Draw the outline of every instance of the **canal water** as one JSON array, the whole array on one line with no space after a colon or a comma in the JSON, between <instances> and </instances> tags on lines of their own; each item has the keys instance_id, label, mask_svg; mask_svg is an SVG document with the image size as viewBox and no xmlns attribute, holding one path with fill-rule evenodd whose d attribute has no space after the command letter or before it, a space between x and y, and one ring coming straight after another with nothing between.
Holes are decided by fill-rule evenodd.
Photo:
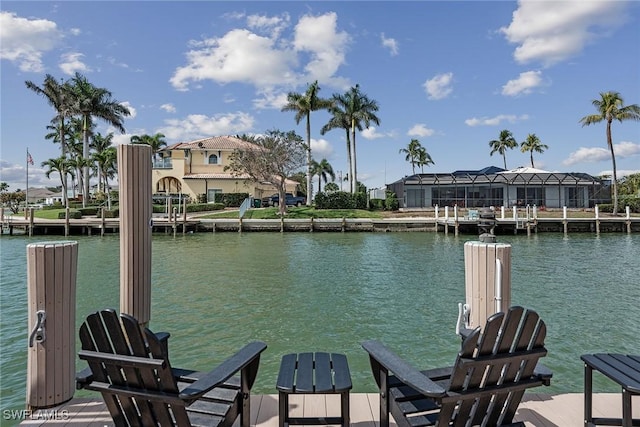
<instances>
[{"instance_id":1,"label":"canal water","mask_svg":"<svg viewBox=\"0 0 640 427\"><path fill-rule=\"evenodd\" d=\"M346 352L350 363L355 392L370 392L376 390L361 341L377 338L421 369L451 365L460 343L455 333L458 303L464 301L464 243L475 237L417 233L206 233L173 236L153 235L152 319L151 330L172 332L169 344L173 366L208 370L250 340L263 340L269 345L262 358L255 393L274 393L279 359L284 353L308 351ZM547 323L549 355L542 361L555 372L552 386L538 391L555 393L582 391L583 374L580 354L594 352L639 353L638 322L640 318L640 234L574 234L567 236L549 233L530 236L499 236L499 242L512 244L512 303L536 309ZM4 236L0 239L1 293L0 321L1 393L0 411L24 408L27 342L26 244L54 239ZM105 307L119 308L119 242L117 234L103 237L73 236L79 243L77 291L77 328L87 314ZM598 391L619 391L605 381L596 377Z\"/></svg>"}]
</instances>

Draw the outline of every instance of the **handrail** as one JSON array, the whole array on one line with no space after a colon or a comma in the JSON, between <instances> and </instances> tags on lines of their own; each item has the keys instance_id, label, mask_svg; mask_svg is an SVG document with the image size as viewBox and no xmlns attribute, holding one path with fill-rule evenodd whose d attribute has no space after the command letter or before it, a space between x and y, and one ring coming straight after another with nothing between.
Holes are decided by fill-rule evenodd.
<instances>
[{"instance_id":1,"label":"handrail","mask_svg":"<svg viewBox=\"0 0 640 427\"><path fill-rule=\"evenodd\" d=\"M239 211L239 218L243 218L244 215L246 211L247 211L251 204L251 202L250 198L245 198L245 199L240 206Z\"/></svg>"}]
</instances>

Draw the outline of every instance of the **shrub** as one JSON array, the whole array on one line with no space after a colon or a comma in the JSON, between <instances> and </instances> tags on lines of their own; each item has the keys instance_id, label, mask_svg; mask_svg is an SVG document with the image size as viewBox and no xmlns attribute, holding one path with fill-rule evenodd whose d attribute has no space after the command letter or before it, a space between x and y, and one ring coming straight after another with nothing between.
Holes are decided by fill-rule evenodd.
<instances>
[{"instance_id":1,"label":"shrub","mask_svg":"<svg viewBox=\"0 0 640 427\"><path fill-rule=\"evenodd\" d=\"M69 218L72 219L81 219L82 215L80 211L74 209L70 209L69 212ZM62 211L58 213L58 219L65 219L66 217L66 211Z\"/></svg>"},{"instance_id":2,"label":"shrub","mask_svg":"<svg viewBox=\"0 0 640 427\"><path fill-rule=\"evenodd\" d=\"M249 197L249 193L217 193L215 196L215 202L224 204L227 207L239 207L245 199Z\"/></svg>"},{"instance_id":3,"label":"shrub","mask_svg":"<svg viewBox=\"0 0 640 427\"><path fill-rule=\"evenodd\" d=\"M203 212L215 210L223 210L226 206L222 203L200 203L198 204L191 204L187 205L187 212Z\"/></svg>"},{"instance_id":4,"label":"shrub","mask_svg":"<svg viewBox=\"0 0 640 427\"><path fill-rule=\"evenodd\" d=\"M115 208L110 210L105 209L105 218L118 218L119 216L119 208Z\"/></svg>"},{"instance_id":5,"label":"shrub","mask_svg":"<svg viewBox=\"0 0 640 427\"><path fill-rule=\"evenodd\" d=\"M390 191L386 191L385 206L385 210L390 211L395 211L399 210L399 202L397 197L395 193Z\"/></svg>"},{"instance_id":6,"label":"shrub","mask_svg":"<svg viewBox=\"0 0 640 427\"><path fill-rule=\"evenodd\" d=\"M97 215L98 211L98 208L94 206L93 207L79 208L78 210L81 212L82 216L93 216Z\"/></svg>"},{"instance_id":7,"label":"shrub","mask_svg":"<svg viewBox=\"0 0 640 427\"><path fill-rule=\"evenodd\" d=\"M204 193L202 193L197 195L196 200L197 203L207 203L207 195Z\"/></svg>"},{"instance_id":8,"label":"shrub","mask_svg":"<svg viewBox=\"0 0 640 427\"><path fill-rule=\"evenodd\" d=\"M367 198L366 193L359 193L353 194L343 191L329 193L321 192L316 195L315 200L316 208L321 209L367 209Z\"/></svg>"}]
</instances>

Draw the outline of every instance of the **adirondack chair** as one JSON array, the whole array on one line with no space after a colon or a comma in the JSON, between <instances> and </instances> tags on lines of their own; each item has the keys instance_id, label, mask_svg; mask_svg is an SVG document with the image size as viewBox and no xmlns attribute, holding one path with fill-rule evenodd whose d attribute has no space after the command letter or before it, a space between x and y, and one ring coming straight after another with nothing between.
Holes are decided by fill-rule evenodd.
<instances>
[{"instance_id":1,"label":"adirondack chair","mask_svg":"<svg viewBox=\"0 0 640 427\"><path fill-rule=\"evenodd\" d=\"M100 391L116 426L190 426L194 425L231 426L239 415L241 427L248 427L250 422L249 395L257 374L261 352L265 350L266 344L259 342L250 343L208 373L172 368L169 362L166 341L168 334L157 336L146 328L142 329L135 318L125 314L118 315L114 310L103 310L88 316L79 331L82 348L78 357L88 362L89 368L78 374L76 378L77 388Z\"/></svg>"},{"instance_id":2,"label":"adirondack chair","mask_svg":"<svg viewBox=\"0 0 640 427\"><path fill-rule=\"evenodd\" d=\"M544 346L546 327L536 312L513 306L506 313L497 313L489 318L483 332L477 327L464 340L453 367L419 371L378 341L366 341L361 345L369 354L373 374L380 391L380 427L388 427L390 412L399 427L481 425L486 426L525 425L511 423L526 388L550 384L551 372L542 366L536 367L539 358L545 356L547 352Z\"/></svg>"}]
</instances>

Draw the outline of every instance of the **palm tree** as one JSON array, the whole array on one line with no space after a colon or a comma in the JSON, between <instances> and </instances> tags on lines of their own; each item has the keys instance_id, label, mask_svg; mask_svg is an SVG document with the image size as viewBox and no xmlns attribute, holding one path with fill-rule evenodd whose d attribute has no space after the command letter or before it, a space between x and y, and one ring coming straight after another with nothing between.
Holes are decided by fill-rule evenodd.
<instances>
[{"instance_id":1,"label":"palm tree","mask_svg":"<svg viewBox=\"0 0 640 427\"><path fill-rule=\"evenodd\" d=\"M53 120L58 123L59 139L61 146L61 155L66 156L65 131L65 120L72 115L73 103L73 97L68 82L58 82L51 74L46 74L42 88L31 81L24 81L27 88L44 97L47 101L56 111L56 116Z\"/></svg>"},{"instance_id":2,"label":"palm tree","mask_svg":"<svg viewBox=\"0 0 640 427\"><path fill-rule=\"evenodd\" d=\"M418 154L418 161L416 164L420 167L422 172L424 172L424 166L428 166L435 163L430 155L426 150L424 147L421 147Z\"/></svg>"},{"instance_id":3,"label":"palm tree","mask_svg":"<svg viewBox=\"0 0 640 427\"><path fill-rule=\"evenodd\" d=\"M99 118L114 127L122 133L126 133L123 124L124 117L129 116L130 112L128 108L112 98L112 93L104 88L99 88L90 83L84 76L77 72L72 79L73 90L75 97L75 111L82 115L84 124L83 129L84 136L83 145L83 155L84 159L89 160L89 133L92 123L92 117ZM84 177L83 200L84 207L89 195L89 167L85 166L83 172Z\"/></svg>"},{"instance_id":4,"label":"palm tree","mask_svg":"<svg viewBox=\"0 0 640 427\"><path fill-rule=\"evenodd\" d=\"M351 131L350 150L351 154L350 169L350 175L351 193L356 193L358 185L357 180L356 141L355 133L356 127L359 131L363 131L363 125L368 128L372 122L379 126L380 120L375 114L379 109L377 102L368 98L366 95L361 92L358 84L342 95L337 94L333 96L334 105L330 110L336 120L332 128L336 128L338 124L348 123L348 127Z\"/></svg>"},{"instance_id":5,"label":"palm tree","mask_svg":"<svg viewBox=\"0 0 640 427\"><path fill-rule=\"evenodd\" d=\"M311 135L310 118L311 112L324 109L329 109L333 103L329 100L318 97L319 87L317 80L308 86L307 91L303 94L292 92L288 93L287 98L287 103L280 111L294 111L296 124L299 124L303 117L306 118L307 154L307 196L306 203L308 207L311 203L311 179L312 175L311 166L312 159L311 150Z\"/></svg>"},{"instance_id":6,"label":"palm tree","mask_svg":"<svg viewBox=\"0 0 640 427\"><path fill-rule=\"evenodd\" d=\"M68 82L58 82L51 74L46 74L43 84L41 87L30 81L24 81L27 88L44 97L47 101L56 111L56 115L53 121L57 122L59 134L59 141L61 145L61 156L65 158L67 150L65 135L66 137L65 122L66 118L72 116L73 104L73 98L70 86ZM66 187L67 178L65 175L63 178Z\"/></svg>"},{"instance_id":7,"label":"palm tree","mask_svg":"<svg viewBox=\"0 0 640 427\"><path fill-rule=\"evenodd\" d=\"M527 139L520 144L522 153L528 152L529 150L530 154L531 167L534 168L533 152L542 153L547 149L549 149L547 145L541 143L540 139L534 134L528 134Z\"/></svg>"},{"instance_id":8,"label":"palm tree","mask_svg":"<svg viewBox=\"0 0 640 427\"><path fill-rule=\"evenodd\" d=\"M332 98L332 105L329 109L329 111L332 116L326 124L321 128L321 135L323 135L327 132L333 129L345 129L345 136L347 156L347 164L350 166L352 162L351 153L350 135L351 121L346 112L346 107L340 103L340 99L341 95L334 94ZM349 178L349 188L352 189L351 181ZM347 177L351 176L348 172Z\"/></svg>"},{"instance_id":9,"label":"palm tree","mask_svg":"<svg viewBox=\"0 0 640 427\"><path fill-rule=\"evenodd\" d=\"M589 125L603 121L607 123L606 129L607 143L611 155L613 170L612 168L613 177L612 181L613 187L614 201L613 212L616 216L618 208L617 175L616 164L611 132L611 125L614 119L620 122L627 120L640 120L640 107L636 104L625 106L622 98L619 93L610 91L610 92L600 92L600 99L596 99L592 101L592 105L598 110L598 113L583 117L580 121L583 127Z\"/></svg>"},{"instance_id":10,"label":"palm tree","mask_svg":"<svg viewBox=\"0 0 640 427\"><path fill-rule=\"evenodd\" d=\"M104 137L101 133L97 133L93 135L90 147L93 151L93 158L95 162L97 167L98 185L98 191L103 191L104 187L102 178L103 178L102 166L98 160L100 155L105 151L112 148L113 133L111 132Z\"/></svg>"},{"instance_id":11,"label":"palm tree","mask_svg":"<svg viewBox=\"0 0 640 427\"><path fill-rule=\"evenodd\" d=\"M412 174L415 175L415 166L419 163L420 153L425 150L417 139L411 139L411 140L407 147L399 149L399 153L406 153L405 160L411 164L412 168Z\"/></svg>"},{"instance_id":12,"label":"palm tree","mask_svg":"<svg viewBox=\"0 0 640 427\"><path fill-rule=\"evenodd\" d=\"M67 194L67 187L66 176L71 174L72 178L75 176L73 164L65 156L61 156L58 158L53 158L45 161L41 163L41 166L49 168L45 171L45 175L48 179L50 177L51 173L55 172L59 174L60 176L62 187L63 199L65 207L68 208L69 206Z\"/></svg>"},{"instance_id":13,"label":"palm tree","mask_svg":"<svg viewBox=\"0 0 640 427\"><path fill-rule=\"evenodd\" d=\"M325 157L319 162L312 160L312 174L318 176L318 192L322 191L321 190L321 182L324 181L326 185L328 181L328 177L331 177L332 181L335 180L335 174L331 165Z\"/></svg>"},{"instance_id":14,"label":"palm tree","mask_svg":"<svg viewBox=\"0 0 640 427\"><path fill-rule=\"evenodd\" d=\"M506 155L506 149L512 149L518 146L518 144L510 131L505 129L500 132L499 139L490 141L489 144L492 150L491 149L490 156L497 152L503 156L504 164L504 169L507 170Z\"/></svg>"},{"instance_id":15,"label":"palm tree","mask_svg":"<svg viewBox=\"0 0 640 427\"><path fill-rule=\"evenodd\" d=\"M107 195L107 208L111 210L111 193L109 185L109 180L115 176L117 171L117 151L115 147L110 146L93 154L93 159L98 165L99 180L102 184L105 192ZM107 137L109 141L113 135L111 132Z\"/></svg>"},{"instance_id":16,"label":"palm tree","mask_svg":"<svg viewBox=\"0 0 640 427\"><path fill-rule=\"evenodd\" d=\"M161 133L157 133L153 135L143 134L145 135L134 135L130 138L131 144L140 144L149 145L151 148L155 159L157 152L168 145L164 139L165 135Z\"/></svg>"}]
</instances>

